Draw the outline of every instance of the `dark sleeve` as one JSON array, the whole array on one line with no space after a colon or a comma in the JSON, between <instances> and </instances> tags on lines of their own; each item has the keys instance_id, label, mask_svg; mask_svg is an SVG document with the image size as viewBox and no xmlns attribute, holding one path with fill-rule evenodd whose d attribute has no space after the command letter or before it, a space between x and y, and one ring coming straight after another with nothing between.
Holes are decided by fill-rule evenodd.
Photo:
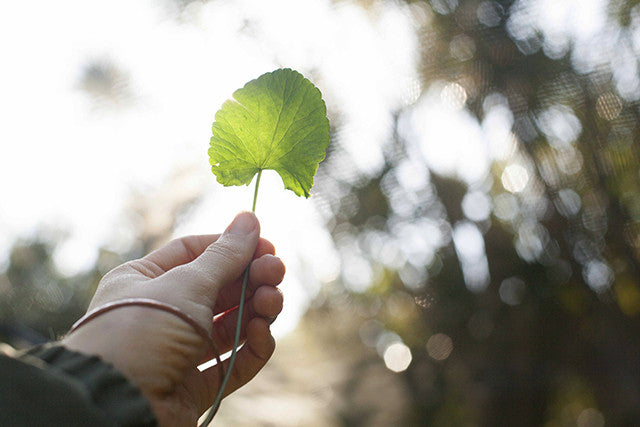
<instances>
[{"instance_id":1,"label":"dark sleeve","mask_svg":"<svg viewBox=\"0 0 640 427\"><path fill-rule=\"evenodd\" d=\"M16 358L5 356L0 353L0 426L156 426L156 420L147 401L136 388L113 367L94 356L89 356L68 350L63 347L55 345L35 348Z\"/></svg>"}]
</instances>

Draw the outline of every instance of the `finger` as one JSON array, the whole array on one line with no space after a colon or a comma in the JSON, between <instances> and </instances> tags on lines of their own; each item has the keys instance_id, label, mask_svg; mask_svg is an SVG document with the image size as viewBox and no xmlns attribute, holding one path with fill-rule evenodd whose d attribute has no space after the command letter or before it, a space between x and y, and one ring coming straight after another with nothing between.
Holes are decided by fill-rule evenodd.
<instances>
[{"instance_id":1,"label":"finger","mask_svg":"<svg viewBox=\"0 0 640 427\"><path fill-rule=\"evenodd\" d=\"M219 239L220 234L210 234L208 235L192 235L179 238L172 240L165 245L142 258L143 260L154 264L165 272L179 265L185 264L194 260L210 245Z\"/></svg>"},{"instance_id":2,"label":"finger","mask_svg":"<svg viewBox=\"0 0 640 427\"><path fill-rule=\"evenodd\" d=\"M173 268L193 261L205 251L207 247L218 240L221 234L210 234L208 235L196 235L186 236L172 240L170 242L140 259L130 262L136 270L143 273L147 278L155 278ZM266 254L275 254L275 249L272 243L260 237L254 254L254 258L258 258Z\"/></svg>"},{"instance_id":3,"label":"finger","mask_svg":"<svg viewBox=\"0 0 640 427\"><path fill-rule=\"evenodd\" d=\"M262 286L276 286L282 282L286 269L281 259L270 254L267 254L253 261L250 267L250 271L245 298L251 298L255 290ZM241 282L237 281L227 285L220 291L214 307L214 314L221 313L238 306L241 293Z\"/></svg>"},{"instance_id":4,"label":"finger","mask_svg":"<svg viewBox=\"0 0 640 427\"><path fill-rule=\"evenodd\" d=\"M199 235L187 236L173 240L160 248L141 258L127 262L122 266L129 271L132 269L136 272L147 278L152 279L158 277L175 266L187 263L194 259L208 246L217 240L221 234L213 234L211 235Z\"/></svg>"},{"instance_id":5,"label":"finger","mask_svg":"<svg viewBox=\"0 0 640 427\"><path fill-rule=\"evenodd\" d=\"M267 319L268 323L273 319L279 315L283 307L283 293L277 288L269 286L262 286L256 290L255 294L252 299L248 300L242 318L240 336L240 342L243 342L246 336L246 328L249 322L254 318L259 317ZM237 325L238 309L236 308L213 320L212 337L216 345L217 350L222 354L232 349L235 340L235 336ZM202 362L206 362L216 356L209 349Z\"/></svg>"},{"instance_id":6,"label":"finger","mask_svg":"<svg viewBox=\"0 0 640 427\"><path fill-rule=\"evenodd\" d=\"M238 215L221 236L213 243L206 247L202 253L192 261L169 270L163 277L168 280L175 283L181 283L184 287L183 291L194 301L205 304L212 309L217 298L218 290L238 279L249 264L257 248L258 238L260 229L258 220L253 213L245 212Z\"/></svg>"},{"instance_id":7,"label":"finger","mask_svg":"<svg viewBox=\"0 0 640 427\"><path fill-rule=\"evenodd\" d=\"M259 318L253 318L247 326L247 339L244 346L239 350L228 382L224 391L224 397L241 387L254 377L265 365L275 350L275 341L270 332L268 324L265 319ZM212 403L215 398L221 383L220 372L216 365L206 369L199 374L205 389L196 390L204 394L204 399L199 399L200 402L205 401L207 405L199 409L203 412ZM228 370L229 359L223 362L224 373Z\"/></svg>"},{"instance_id":8,"label":"finger","mask_svg":"<svg viewBox=\"0 0 640 427\"><path fill-rule=\"evenodd\" d=\"M253 259L257 259L265 255L275 255L275 248L273 244L268 240L263 238L259 238L257 247L253 255Z\"/></svg>"}]
</instances>

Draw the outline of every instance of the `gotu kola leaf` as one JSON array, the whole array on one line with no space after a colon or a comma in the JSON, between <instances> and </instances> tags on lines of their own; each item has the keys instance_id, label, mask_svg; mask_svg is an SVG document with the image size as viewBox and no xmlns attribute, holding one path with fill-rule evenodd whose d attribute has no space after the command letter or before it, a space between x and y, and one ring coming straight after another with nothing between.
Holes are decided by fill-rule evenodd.
<instances>
[{"instance_id":1,"label":"gotu kola leaf","mask_svg":"<svg viewBox=\"0 0 640 427\"><path fill-rule=\"evenodd\" d=\"M237 185L249 185L257 172L268 169L275 170L281 177L286 188L292 190L296 195L308 197L319 162L323 160L329 143L329 122L326 116L326 107L319 90L311 82L298 72L290 69L279 69L264 74L233 93L233 98L225 102L217 113L212 127L213 135L210 141L209 160L218 182L226 186Z\"/></svg>"}]
</instances>

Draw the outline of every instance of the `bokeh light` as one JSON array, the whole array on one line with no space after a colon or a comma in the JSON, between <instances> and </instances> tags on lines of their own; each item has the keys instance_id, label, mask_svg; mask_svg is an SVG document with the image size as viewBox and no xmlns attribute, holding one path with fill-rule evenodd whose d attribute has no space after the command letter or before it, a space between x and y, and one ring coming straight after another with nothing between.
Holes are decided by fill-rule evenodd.
<instances>
[{"instance_id":1,"label":"bokeh light","mask_svg":"<svg viewBox=\"0 0 640 427\"><path fill-rule=\"evenodd\" d=\"M501 177L502 184L506 190L515 193L522 192L528 184L529 180L529 174L524 166L517 164L512 164L506 167Z\"/></svg>"},{"instance_id":2,"label":"bokeh light","mask_svg":"<svg viewBox=\"0 0 640 427\"><path fill-rule=\"evenodd\" d=\"M402 343L393 343L386 348L383 358L387 368L394 372L401 372L406 370L412 361L412 355L409 347Z\"/></svg>"},{"instance_id":3,"label":"bokeh light","mask_svg":"<svg viewBox=\"0 0 640 427\"><path fill-rule=\"evenodd\" d=\"M451 338L445 334L439 333L430 337L426 344L426 348L429 356L435 360L440 361L446 360L451 354L453 350L453 342Z\"/></svg>"},{"instance_id":4,"label":"bokeh light","mask_svg":"<svg viewBox=\"0 0 640 427\"><path fill-rule=\"evenodd\" d=\"M605 423L605 420L601 412L594 408L588 408L581 411L576 421L577 427L604 427Z\"/></svg>"}]
</instances>

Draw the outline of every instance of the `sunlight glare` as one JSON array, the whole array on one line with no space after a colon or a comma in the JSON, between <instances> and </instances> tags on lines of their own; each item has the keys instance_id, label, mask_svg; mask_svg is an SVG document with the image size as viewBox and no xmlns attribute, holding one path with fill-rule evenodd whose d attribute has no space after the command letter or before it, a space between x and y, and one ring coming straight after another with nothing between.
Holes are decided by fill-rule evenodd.
<instances>
[{"instance_id":1,"label":"sunlight glare","mask_svg":"<svg viewBox=\"0 0 640 427\"><path fill-rule=\"evenodd\" d=\"M401 122L398 130L405 139L416 142L429 167L439 174L458 177L468 183L474 183L480 181L488 174L489 166L489 154L483 138L482 130L477 121L466 109L453 109L444 102L441 95L443 84L439 82L433 84ZM455 86L447 91L460 95Z\"/></svg>"}]
</instances>

